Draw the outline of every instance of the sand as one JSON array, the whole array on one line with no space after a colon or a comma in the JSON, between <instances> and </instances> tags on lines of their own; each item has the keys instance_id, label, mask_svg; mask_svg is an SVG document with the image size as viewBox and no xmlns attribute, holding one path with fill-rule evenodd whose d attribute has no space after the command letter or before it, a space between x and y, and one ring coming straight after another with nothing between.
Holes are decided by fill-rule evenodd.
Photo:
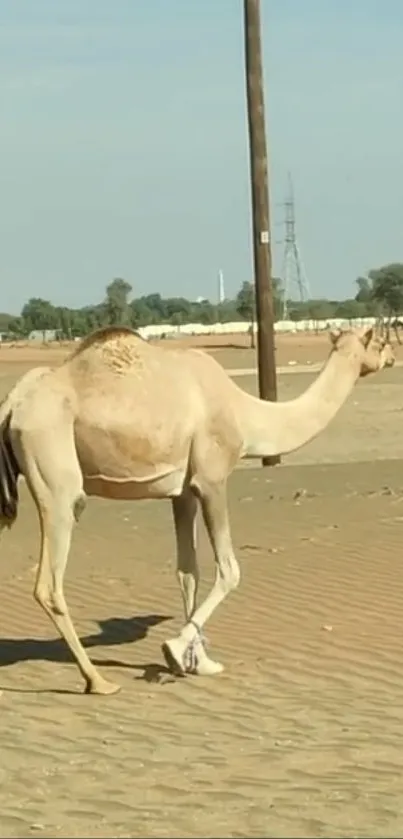
<instances>
[{"instance_id":1,"label":"sand","mask_svg":"<svg viewBox=\"0 0 403 839\"><path fill-rule=\"evenodd\" d=\"M181 601L175 578L174 543L169 502L110 503L92 500L76 532L66 580L66 594L78 631L102 672L122 685L121 693L111 698L84 696L79 675L45 615L31 598L39 538L35 510L23 486L20 515L14 530L3 536L0 564L1 605L0 630L0 837L95 837L399 837L403 824L402 770L403 766L403 667L401 619L403 596L400 549L403 520L402 368L397 368L360 383L334 422L321 436L275 469L241 468L231 477L230 500L235 545L242 569L241 587L218 609L207 629L212 654L226 665L225 673L212 679L192 677L162 684L157 680L164 667L159 645L182 625ZM0 351L0 396L30 363L49 363L34 358L4 359ZM280 396L288 398L309 385L312 373L280 376ZM204 593L211 583L214 569L205 535L201 528L200 555ZM293 347L297 362L317 361L326 351L318 342L304 351ZM227 367L250 366L250 356L239 364L240 351L217 350ZM254 376L240 377L240 386L255 390Z\"/></svg>"}]
</instances>

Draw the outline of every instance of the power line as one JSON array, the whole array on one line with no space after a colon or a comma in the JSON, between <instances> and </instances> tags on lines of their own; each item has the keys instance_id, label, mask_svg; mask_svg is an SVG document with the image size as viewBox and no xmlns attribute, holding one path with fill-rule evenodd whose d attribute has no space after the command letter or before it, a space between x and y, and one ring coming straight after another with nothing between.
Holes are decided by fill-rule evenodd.
<instances>
[{"instance_id":1,"label":"power line","mask_svg":"<svg viewBox=\"0 0 403 839\"><path fill-rule=\"evenodd\" d=\"M283 319L286 320L288 316L288 300L293 297L293 292L297 291L300 303L310 299L310 290L303 263L296 233L295 208L295 202L293 184L290 172L288 175L288 186L287 197L283 204L285 211L285 218L284 220L285 230L283 260L282 271L283 293Z\"/></svg>"}]
</instances>

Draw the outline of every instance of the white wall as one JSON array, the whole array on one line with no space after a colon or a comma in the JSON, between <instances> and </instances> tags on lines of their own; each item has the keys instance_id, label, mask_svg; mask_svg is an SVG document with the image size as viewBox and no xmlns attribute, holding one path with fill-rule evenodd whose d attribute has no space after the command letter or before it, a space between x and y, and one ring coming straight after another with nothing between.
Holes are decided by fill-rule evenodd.
<instances>
[{"instance_id":1,"label":"white wall","mask_svg":"<svg viewBox=\"0 0 403 839\"><path fill-rule=\"evenodd\" d=\"M210 335L237 334L248 333L251 325L247 322L230 322L232 323L199 324L195 323L176 326L169 324L157 324L141 327L137 330L144 338L165 336L196 335ZM280 321L275 324L275 331L286 333L309 332L322 331L329 328L342 327L372 325L376 324L376 318L371 317L347 320L338 318L322 320L308 320L295 322L291 321Z\"/></svg>"}]
</instances>

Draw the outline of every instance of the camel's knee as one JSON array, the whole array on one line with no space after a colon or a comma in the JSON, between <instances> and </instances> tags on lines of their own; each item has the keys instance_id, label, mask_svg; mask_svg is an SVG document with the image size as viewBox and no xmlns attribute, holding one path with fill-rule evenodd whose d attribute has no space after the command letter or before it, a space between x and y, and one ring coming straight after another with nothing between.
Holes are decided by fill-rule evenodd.
<instances>
[{"instance_id":1,"label":"camel's knee","mask_svg":"<svg viewBox=\"0 0 403 839\"><path fill-rule=\"evenodd\" d=\"M41 503L39 511L40 515L46 534L47 539L59 541L67 532L71 532L75 522L78 522L86 506L86 502L87 498L84 492L78 487L63 486L46 498L44 503Z\"/></svg>"},{"instance_id":2,"label":"camel's knee","mask_svg":"<svg viewBox=\"0 0 403 839\"><path fill-rule=\"evenodd\" d=\"M80 492L80 493L75 500L73 504L73 515L76 522L78 522L81 516L85 509L86 505L87 498L84 492Z\"/></svg>"},{"instance_id":3,"label":"camel's knee","mask_svg":"<svg viewBox=\"0 0 403 839\"><path fill-rule=\"evenodd\" d=\"M51 608L51 594L50 590L48 586L42 582L38 582L35 586L33 594L36 601L46 612Z\"/></svg>"},{"instance_id":4,"label":"camel's knee","mask_svg":"<svg viewBox=\"0 0 403 839\"><path fill-rule=\"evenodd\" d=\"M193 589L198 586L199 580L199 571L196 566L192 571L183 571L180 569L178 569L176 574L177 580L181 589L185 591Z\"/></svg>"},{"instance_id":5,"label":"camel's knee","mask_svg":"<svg viewBox=\"0 0 403 839\"><path fill-rule=\"evenodd\" d=\"M65 601L63 596L60 592L54 591L45 583L39 580L34 589L34 597L38 604L43 608L45 612L60 615L66 614L67 609Z\"/></svg>"},{"instance_id":6,"label":"camel's knee","mask_svg":"<svg viewBox=\"0 0 403 839\"><path fill-rule=\"evenodd\" d=\"M49 509L48 514L49 521L54 525L59 527L66 526L72 526L74 522L78 522L85 509L87 498L85 492L79 488L64 487L62 491L56 494L48 505Z\"/></svg>"},{"instance_id":7,"label":"camel's knee","mask_svg":"<svg viewBox=\"0 0 403 839\"><path fill-rule=\"evenodd\" d=\"M218 571L219 577L219 584L225 594L229 593L237 588L240 582L240 567L235 557L229 557L229 558L219 563Z\"/></svg>"}]
</instances>

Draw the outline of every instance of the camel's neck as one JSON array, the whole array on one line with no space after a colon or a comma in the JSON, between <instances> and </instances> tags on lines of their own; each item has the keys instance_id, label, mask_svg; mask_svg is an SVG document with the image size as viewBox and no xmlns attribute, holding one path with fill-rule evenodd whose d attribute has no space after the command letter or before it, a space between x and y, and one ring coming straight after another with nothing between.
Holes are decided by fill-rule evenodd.
<instances>
[{"instance_id":1,"label":"camel's neck","mask_svg":"<svg viewBox=\"0 0 403 839\"><path fill-rule=\"evenodd\" d=\"M335 351L319 375L310 387L298 398L284 402L267 402L245 394L241 419L244 441L244 457L260 457L291 452L306 444L326 427L346 400L359 376L359 360L345 356Z\"/></svg>"}]
</instances>

